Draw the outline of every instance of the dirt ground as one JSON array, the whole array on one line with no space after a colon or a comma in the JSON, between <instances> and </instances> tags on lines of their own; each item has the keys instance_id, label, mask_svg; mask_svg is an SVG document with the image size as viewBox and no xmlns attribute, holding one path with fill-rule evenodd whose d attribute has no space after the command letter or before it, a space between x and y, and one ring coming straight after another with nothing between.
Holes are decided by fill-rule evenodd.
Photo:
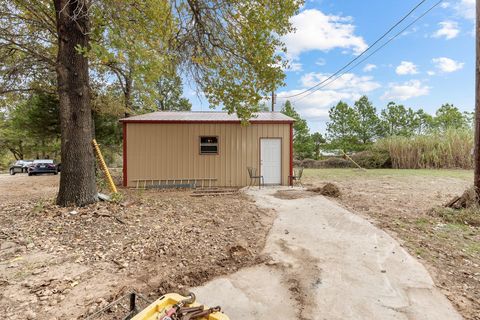
<instances>
[{"instance_id":1,"label":"dirt ground","mask_svg":"<svg viewBox=\"0 0 480 320\"><path fill-rule=\"evenodd\" d=\"M218 197L189 197L190 191L122 190L123 200L116 204L102 202L83 208L59 208L53 202L59 178L55 176L29 177L25 175L0 175L0 313L7 319L70 319L93 313L104 306L110 301L132 289L143 294L152 301L162 294L171 291L182 292L190 287L197 286L218 275L229 273L264 260L258 253L263 249L265 238L274 218L274 211L257 208L251 201L241 194Z\"/></svg>"},{"instance_id":2,"label":"dirt ground","mask_svg":"<svg viewBox=\"0 0 480 320\"><path fill-rule=\"evenodd\" d=\"M308 186L320 186L330 181L338 185L342 195L337 201L353 211L366 217L383 229L389 232L403 244L413 256L417 257L429 270L436 284L466 319L480 319L480 231L477 225L448 223L429 209L442 205L455 196L461 194L471 183L473 175L468 171L424 170L369 170L365 172L349 169L311 169L304 172L304 184Z\"/></svg>"}]
</instances>

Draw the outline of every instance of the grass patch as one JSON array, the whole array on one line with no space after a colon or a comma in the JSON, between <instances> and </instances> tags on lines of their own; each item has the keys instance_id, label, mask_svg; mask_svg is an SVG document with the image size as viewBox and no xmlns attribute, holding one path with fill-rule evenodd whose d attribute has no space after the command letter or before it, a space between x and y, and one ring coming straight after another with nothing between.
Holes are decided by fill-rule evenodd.
<instances>
[{"instance_id":1,"label":"grass patch","mask_svg":"<svg viewBox=\"0 0 480 320\"><path fill-rule=\"evenodd\" d=\"M445 221L445 222L454 224L463 225L467 225L479 227L480 225L480 207L476 206L474 207L457 210L458 209L444 208L438 208L433 211Z\"/></svg>"},{"instance_id":2,"label":"grass patch","mask_svg":"<svg viewBox=\"0 0 480 320\"><path fill-rule=\"evenodd\" d=\"M333 169L304 169L304 176L307 178L334 179L366 178L406 177L436 177L457 178L466 180L473 179L473 170L451 169L446 170L444 169L368 169L368 170L332 168Z\"/></svg>"},{"instance_id":3,"label":"grass patch","mask_svg":"<svg viewBox=\"0 0 480 320\"><path fill-rule=\"evenodd\" d=\"M419 229L425 230L432 225L431 221L426 218L423 217L421 218L416 219L415 223Z\"/></svg>"},{"instance_id":4,"label":"grass patch","mask_svg":"<svg viewBox=\"0 0 480 320\"><path fill-rule=\"evenodd\" d=\"M476 242L473 242L468 245L465 250L467 254L474 255L472 256L476 256L480 255L480 243Z\"/></svg>"}]
</instances>

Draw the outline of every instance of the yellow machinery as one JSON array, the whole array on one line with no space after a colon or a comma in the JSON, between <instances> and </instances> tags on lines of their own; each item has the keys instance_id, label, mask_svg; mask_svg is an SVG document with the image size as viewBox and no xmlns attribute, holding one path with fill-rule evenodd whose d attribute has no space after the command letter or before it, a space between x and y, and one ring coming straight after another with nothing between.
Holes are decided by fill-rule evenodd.
<instances>
[{"instance_id":1,"label":"yellow machinery","mask_svg":"<svg viewBox=\"0 0 480 320\"><path fill-rule=\"evenodd\" d=\"M163 296L151 304L146 308L133 317L132 320L151 320L172 319L166 313L170 310L176 306L184 306L188 308L196 307L200 308L200 304L194 302L195 297L192 294L189 302L189 298L175 293L171 293ZM227 316L219 311L216 311L206 316L199 318L196 317L191 319L212 320L230 320ZM201 309L207 310L208 308L202 306Z\"/></svg>"}]
</instances>

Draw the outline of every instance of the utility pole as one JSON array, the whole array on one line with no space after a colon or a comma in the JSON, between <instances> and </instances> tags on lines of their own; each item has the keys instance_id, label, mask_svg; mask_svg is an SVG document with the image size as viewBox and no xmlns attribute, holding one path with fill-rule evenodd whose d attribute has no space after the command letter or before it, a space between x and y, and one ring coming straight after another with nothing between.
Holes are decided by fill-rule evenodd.
<instances>
[{"instance_id":1,"label":"utility pole","mask_svg":"<svg viewBox=\"0 0 480 320\"><path fill-rule=\"evenodd\" d=\"M274 112L275 110L274 111L275 107L274 109L275 103L275 91L272 91L271 102L271 111Z\"/></svg>"},{"instance_id":2,"label":"utility pole","mask_svg":"<svg viewBox=\"0 0 480 320\"><path fill-rule=\"evenodd\" d=\"M475 93L475 119L474 160L474 187L476 195L476 199L477 203L480 203L480 0L476 0L476 70Z\"/></svg>"}]
</instances>

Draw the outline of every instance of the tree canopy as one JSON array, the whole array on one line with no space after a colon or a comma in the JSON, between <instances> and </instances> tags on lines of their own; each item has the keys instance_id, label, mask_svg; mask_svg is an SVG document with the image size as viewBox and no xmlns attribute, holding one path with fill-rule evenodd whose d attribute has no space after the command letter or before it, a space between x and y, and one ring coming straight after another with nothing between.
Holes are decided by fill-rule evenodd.
<instances>
[{"instance_id":1,"label":"tree canopy","mask_svg":"<svg viewBox=\"0 0 480 320\"><path fill-rule=\"evenodd\" d=\"M330 109L329 116L329 120L327 124L327 142L324 147L331 149L339 149L345 152L350 151L362 150L381 138L391 136L400 136L409 137L414 135L427 134L435 131L439 131L443 132L449 129L467 128L471 127L472 121L471 113L465 112L462 113L458 108L450 104L444 104L436 111L435 116L428 114L421 108L415 111L411 108L392 102L388 103L387 106L378 113L376 109L366 96L362 96L359 100L355 101L352 108L346 103L341 101Z\"/></svg>"},{"instance_id":2,"label":"tree canopy","mask_svg":"<svg viewBox=\"0 0 480 320\"><path fill-rule=\"evenodd\" d=\"M329 141L329 146L334 149L339 149L345 152L352 150L358 143L358 140L356 136L355 129L358 117L354 109L344 102L341 101L336 105L329 109L329 118L330 120L327 124L327 137Z\"/></svg>"},{"instance_id":3,"label":"tree canopy","mask_svg":"<svg viewBox=\"0 0 480 320\"><path fill-rule=\"evenodd\" d=\"M264 96L283 84L284 74L281 67L285 64L279 53L285 49L279 38L292 30L289 20L298 10L300 2L292 0L278 2L273 0L232 2L226 1L178 1L174 2L150 0L140 2L136 1L103 0L94 2L78 1L78 5L89 6L88 14L90 29L88 47L78 46L78 50L89 57L93 77L105 76L110 82L114 79L124 95L125 106L131 109L154 106L160 97L158 83L168 79L176 80L177 70L193 81L204 94L212 106L222 105L228 112L237 112L241 118L248 119ZM30 90L31 80L41 79L47 74L55 81L57 35L53 1L0 0L0 41L4 44L0 48L1 63L0 75L3 79L0 91L5 93L14 90Z\"/></svg>"},{"instance_id":4,"label":"tree canopy","mask_svg":"<svg viewBox=\"0 0 480 320\"><path fill-rule=\"evenodd\" d=\"M108 91L113 84L123 93L124 112L140 112L153 109L164 97L160 96L159 84L165 79L173 79L178 85L178 73L190 79L205 96L213 107L221 105L230 113L235 113L246 122L257 109L263 97L283 84L284 79L282 54L285 50L280 38L292 30L289 20L297 11L302 2L293 0L278 1L270 0L260 2L251 0L237 2L225 1L163 1L153 0L139 1L102 0L98 1L76 0L29 1L25 0L0 0L0 94L44 90L51 93L58 93L62 142L61 149L63 162L58 203L82 205L95 201L96 197L91 139L93 135L92 106L96 94L91 85L95 83L100 93ZM180 104L171 108L187 108L185 101L176 99Z\"/></svg>"}]
</instances>

